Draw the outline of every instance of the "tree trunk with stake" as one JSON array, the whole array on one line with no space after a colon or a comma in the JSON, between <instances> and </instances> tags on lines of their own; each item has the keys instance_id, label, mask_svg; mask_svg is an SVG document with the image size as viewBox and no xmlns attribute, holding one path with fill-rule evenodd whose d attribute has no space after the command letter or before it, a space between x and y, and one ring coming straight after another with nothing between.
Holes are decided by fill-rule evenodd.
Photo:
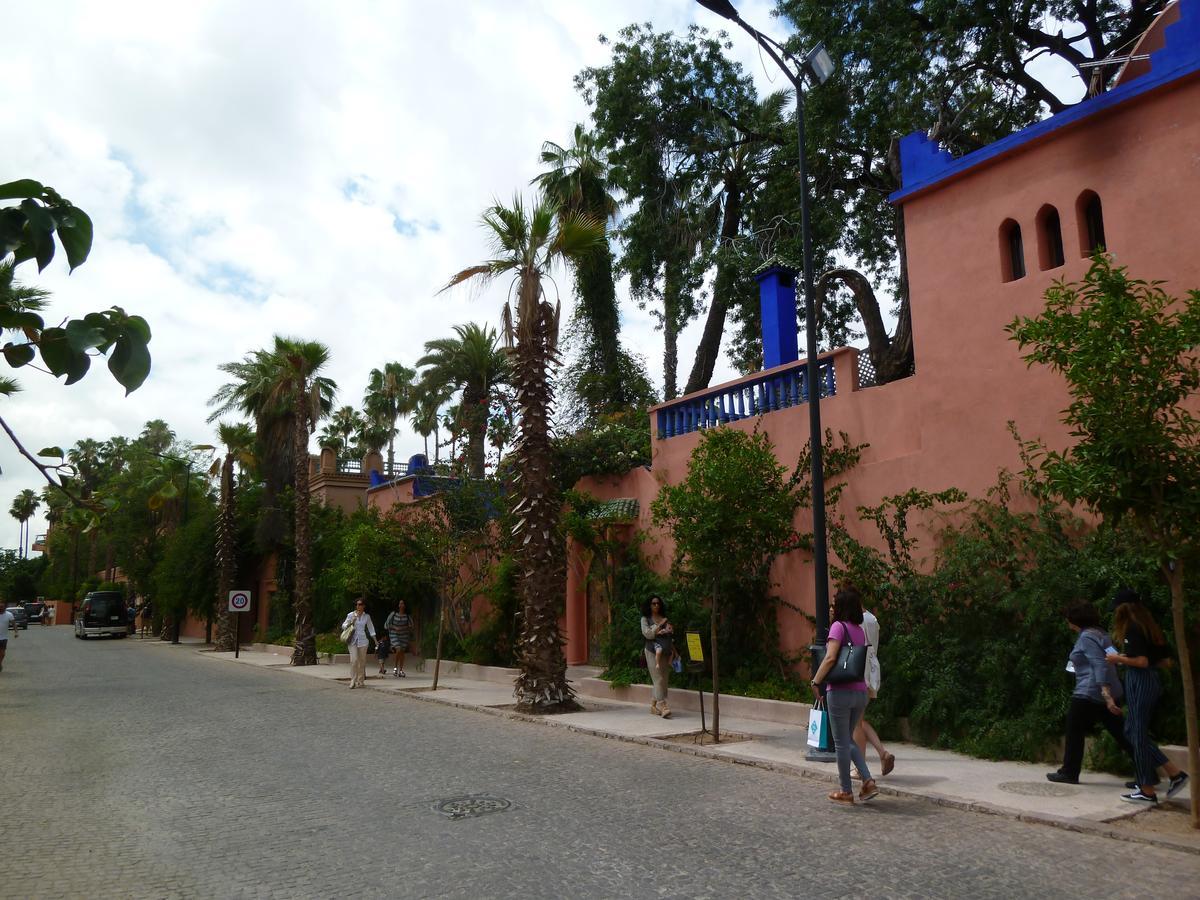
<instances>
[{"instance_id":1,"label":"tree trunk with stake","mask_svg":"<svg viewBox=\"0 0 1200 900\"><path fill-rule=\"evenodd\" d=\"M446 593L443 585L443 590L439 592L439 602L440 608L438 629L435 654L435 664L431 691L436 691L438 687L442 652L447 613L445 597Z\"/></svg>"},{"instance_id":2,"label":"tree trunk with stake","mask_svg":"<svg viewBox=\"0 0 1200 900\"><path fill-rule=\"evenodd\" d=\"M718 662L718 592L714 582L712 597L712 611L710 625L710 643L712 678L713 724L712 734L714 743L720 743L719 714L719 685Z\"/></svg>"},{"instance_id":3,"label":"tree trunk with stake","mask_svg":"<svg viewBox=\"0 0 1200 900\"><path fill-rule=\"evenodd\" d=\"M1188 747L1188 772L1193 774L1190 780L1190 806L1192 827L1200 830L1200 780L1196 777L1200 770L1200 731L1198 727L1197 702L1184 613L1184 590L1182 560L1173 560L1164 565L1164 574L1170 587L1172 602L1172 614L1184 696L1185 718Z\"/></svg>"}]
</instances>

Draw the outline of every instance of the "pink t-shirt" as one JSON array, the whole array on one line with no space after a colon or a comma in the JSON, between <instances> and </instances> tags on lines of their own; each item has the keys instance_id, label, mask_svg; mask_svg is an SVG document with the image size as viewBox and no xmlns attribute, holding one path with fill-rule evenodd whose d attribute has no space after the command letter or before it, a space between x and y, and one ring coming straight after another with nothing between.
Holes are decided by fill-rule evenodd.
<instances>
[{"instance_id":1,"label":"pink t-shirt","mask_svg":"<svg viewBox=\"0 0 1200 900\"><path fill-rule=\"evenodd\" d=\"M850 643L856 646L864 646L868 644L864 629L860 626L841 621L835 621L829 630L828 639L839 641L839 652L842 645L846 643L848 633ZM827 684L827 690L856 690L865 692L869 689L865 680L864 680L834 684Z\"/></svg>"}]
</instances>

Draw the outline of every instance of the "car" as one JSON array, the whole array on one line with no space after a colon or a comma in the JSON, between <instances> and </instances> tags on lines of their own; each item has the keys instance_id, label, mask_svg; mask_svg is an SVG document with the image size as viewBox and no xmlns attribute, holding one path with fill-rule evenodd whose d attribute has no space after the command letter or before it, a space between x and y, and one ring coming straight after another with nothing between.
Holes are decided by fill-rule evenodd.
<instances>
[{"instance_id":1,"label":"car","mask_svg":"<svg viewBox=\"0 0 1200 900\"><path fill-rule=\"evenodd\" d=\"M34 624L44 624L47 608L45 603L41 601L33 601L24 603L24 608L28 616L29 623Z\"/></svg>"},{"instance_id":2,"label":"car","mask_svg":"<svg viewBox=\"0 0 1200 900\"><path fill-rule=\"evenodd\" d=\"M17 628L24 629L28 629L29 625L29 619L28 614L25 609L21 604L13 603L7 605L7 611L12 613L14 620L14 624Z\"/></svg>"},{"instance_id":3,"label":"car","mask_svg":"<svg viewBox=\"0 0 1200 900\"><path fill-rule=\"evenodd\" d=\"M110 635L122 638L128 635L128 620L124 596L120 591L95 591L87 594L76 612L74 623L76 638L82 639L92 636Z\"/></svg>"}]
</instances>

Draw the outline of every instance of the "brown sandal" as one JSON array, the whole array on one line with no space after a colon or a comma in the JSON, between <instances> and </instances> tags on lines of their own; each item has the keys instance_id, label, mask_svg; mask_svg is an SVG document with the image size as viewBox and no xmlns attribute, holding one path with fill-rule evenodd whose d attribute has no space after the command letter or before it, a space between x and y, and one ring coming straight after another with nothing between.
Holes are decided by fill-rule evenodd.
<instances>
[{"instance_id":1,"label":"brown sandal","mask_svg":"<svg viewBox=\"0 0 1200 900\"><path fill-rule=\"evenodd\" d=\"M840 791L834 791L827 796L832 801L839 803L850 805L854 805L855 802L853 793L851 793Z\"/></svg>"},{"instance_id":2,"label":"brown sandal","mask_svg":"<svg viewBox=\"0 0 1200 900\"><path fill-rule=\"evenodd\" d=\"M863 783L859 798L860 802L866 802L872 800L878 796L878 790L875 780L871 779Z\"/></svg>"},{"instance_id":3,"label":"brown sandal","mask_svg":"<svg viewBox=\"0 0 1200 900\"><path fill-rule=\"evenodd\" d=\"M895 763L895 755L890 753L885 753L882 759L882 768L881 775L886 776L893 771Z\"/></svg>"}]
</instances>

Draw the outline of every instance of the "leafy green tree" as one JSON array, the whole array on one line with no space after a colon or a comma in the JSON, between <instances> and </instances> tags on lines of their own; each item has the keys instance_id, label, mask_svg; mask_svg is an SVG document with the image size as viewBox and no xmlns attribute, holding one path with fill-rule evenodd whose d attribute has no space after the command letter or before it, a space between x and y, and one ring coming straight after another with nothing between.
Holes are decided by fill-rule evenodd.
<instances>
[{"instance_id":1,"label":"leafy green tree","mask_svg":"<svg viewBox=\"0 0 1200 900\"><path fill-rule=\"evenodd\" d=\"M415 401L414 371L398 362L388 362L380 369L372 369L369 374L367 387L364 393L363 404L367 417L383 427L387 434L387 464L389 472L395 472L394 441L397 431L397 420L411 412Z\"/></svg>"},{"instance_id":2,"label":"leafy green tree","mask_svg":"<svg viewBox=\"0 0 1200 900\"><path fill-rule=\"evenodd\" d=\"M150 370L150 328L141 317L128 315L119 307L87 314L81 319L70 319L48 328L42 316L48 296L45 291L22 286L14 281L15 266L35 258L40 273L55 256L56 240L64 248L71 271L86 261L92 245L92 224L88 215L51 189L29 178L0 185L0 200L20 200L17 206L0 208L0 331L9 332L18 340L8 340L0 350L7 365L18 370L40 356L43 368L69 385L81 380L89 371L93 357L107 357L108 369L129 394L143 383ZM34 465L47 483L79 502L66 485L62 450L51 446L35 455L23 446L11 428L0 417L0 424L20 453ZM0 396L12 396L20 385L11 377L0 377ZM38 457L61 460L58 464L42 462Z\"/></svg>"},{"instance_id":3,"label":"leafy green tree","mask_svg":"<svg viewBox=\"0 0 1200 900\"><path fill-rule=\"evenodd\" d=\"M254 433L250 426L243 423L220 423L218 427L218 439L225 452L222 462L214 463L213 469L219 471L220 483L219 509L215 525L215 554L217 574L215 604L217 628L215 648L219 651L228 651L234 647L234 620L225 601L234 586L237 570L237 529L234 473L235 465L240 463L244 473L253 460Z\"/></svg>"},{"instance_id":4,"label":"leafy green tree","mask_svg":"<svg viewBox=\"0 0 1200 900\"><path fill-rule=\"evenodd\" d=\"M313 627L309 473L309 441L314 424L330 410L337 384L320 373L328 361L329 351L323 344L276 336L271 350L255 350L241 361L223 364L219 368L235 379L222 387L209 402L217 408L210 419L235 409L254 418L260 441L274 455L287 454L292 463L292 484L294 492L293 529L295 568L292 602L295 616L293 665L311 665L317 662Z\"/></svg>"},{"instance_id":5,"label":"leafy green tree","mask_svg":"<svg viewBox=\"0 0 1200 900\"><path fill-rule=\"evenodd\" d=\"M1075 441L1066 451L1051 450L1034 442L1026 446L1049 489L1070 504L1083 504L1109 522L1131 521L1171 591L1173 628L1183 681L1190 771L1200 771L1200 730L1197 726L1197 702L1189 647L1184 572L1186 560L1200 549L1196 524L1200 521L1200 418L1193 409L1200 386L1200 291L1192 290L1183 298L1173 298L1159 284L1136 280L1104 254L1098 254L1082 283L1058 283L1047 291L1045 309L1037 317L1018 317L1008 328L1029 363L1047 366L1065 379L1072 401L1062 416ZM1200 785L1192 784L1192 825L1200 829Z\"/></svg>"},{"instance_id":6,"label":"leafy green tree","mask_svg":"<svg viewBox=\"0 0 1200 900\"><path fill-rule=\"evenodd\" d=\"M618 233L624 246L619 268L630 275L634 296L643 304L656 303L655 314L664 329L664 397L677 396L678 331L698 312L697 296L704 273L714 262L713 254L739 234L747 182L728 154L741 145L759 142L759 134L738 135L730 120L745 118L756 102L752 83L723 52L728 43L693 25L683 37L653 31L648 24L623 28L613 46L610 65L586 69L575 78L577 87L592 106L598 147L607 154L611 181L633 208ZM715 296L687 389L707 385L719 348L728 298L728 277L721 278L721 297Z\"/></svg>"},{"instance_id":7,"label":"leafy green tree","mask_svg":"<svg viewBox=\"0 0 1200 900\"><path fill-rule=\"evenodd\" d=\"M554 482L550 436L553 395L550 370L556 361L560 309L547 300L542 282L556 264L574 261L605 241L604 224L583 214L559 215L555 201L543 195L530 207L517 195L510 206L497 204L484 212L483 223L489 229L494 257L454 274L446 288L471 280L488 282L503 275L513 275L517 296L516 315L507 303L503 311L505 343L512 348L512 376L520 411L519 434L514 452L519 473L516 533L520 536L521 589L524 603L519 675L514 686L519 708L546 712L576 706L568 681L557 617L559 596L554 568L560 509Z\"/></svg>"},{"instance_id":8,"label":"leafy green tree","mask_svg":"<svg viewBox=\"0 0 1200 900\"><path fill-rule=\"evenodd\" d=\"M474 478L483 478L486 458L486 434L492 406L498 389L509 380L509 366L494 329L474 323L453 326L456 337L425 342L425 355L418 360L417 366L423 369L422 378L428 393L435 394L439 391L461 392L457 424L468 436L468 474Z\"/></svg>"}]
</instances>

